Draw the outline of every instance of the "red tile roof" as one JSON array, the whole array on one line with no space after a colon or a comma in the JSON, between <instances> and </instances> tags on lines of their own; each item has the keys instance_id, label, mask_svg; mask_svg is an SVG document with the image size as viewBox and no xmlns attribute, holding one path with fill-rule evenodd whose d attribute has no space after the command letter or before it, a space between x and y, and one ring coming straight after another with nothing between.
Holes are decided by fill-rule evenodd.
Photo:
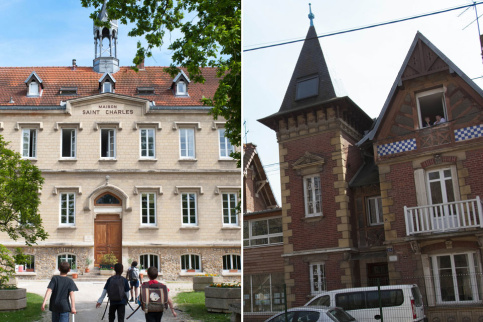
<instances>
[{"instance_id":1,"label":"red tile roof","mask_svg":"<svg viewBox=\"0 0 483 322\"><path fill-rule=\"evenodd\" d=\"M70 67L0 67L0 106L59 106L61 101L99 94L99 80L103 74L93 71L92 67L77 67L75 71ZM164 72L164 67L147 67L143 70L136 72L129 67L120 67L120 70L112 75L116 81L115 86L115 93L118 94L142 98L156 102L156 106L201 106L201 97L213 97L218 85L218 78L216 78L216 70L212 68L203 68L203 74L206 80L204 84L191 82L188 86L189 97L176 97L171 89L173 77ZM34 70L42 80L43 92L41 97L27 97L27 88L25 81ZM60 87L77 87L77 95L60 95ZM136 87L153 87L155 95L139 95ZM15 102L9 105L10 97Z\"/></svg>"}]
</instances>

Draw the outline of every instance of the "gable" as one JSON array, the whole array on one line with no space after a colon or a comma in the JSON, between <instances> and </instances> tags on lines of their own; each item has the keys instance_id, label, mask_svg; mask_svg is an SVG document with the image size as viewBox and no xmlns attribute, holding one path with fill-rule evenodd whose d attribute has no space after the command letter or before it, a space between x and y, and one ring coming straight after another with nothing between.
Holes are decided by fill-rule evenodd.
<instances>
[{"instance_id":1,"label":"gable","mask_svg":"<svg viewBox=\"0 0 483 322\"><path fill-rule=\"evenodd\" d=\"M401 79L403 81L414 78L423 76L445 70L449 70L449 66L426 44L419 38L415 47L408 61L405 69L402 74Z\"/></svg>"}]
</instances>

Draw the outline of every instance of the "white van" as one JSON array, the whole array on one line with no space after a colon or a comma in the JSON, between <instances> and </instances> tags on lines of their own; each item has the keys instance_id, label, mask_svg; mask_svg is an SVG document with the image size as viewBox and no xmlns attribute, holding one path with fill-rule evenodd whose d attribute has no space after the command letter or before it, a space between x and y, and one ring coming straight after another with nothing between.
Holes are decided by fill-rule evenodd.
<instances>
[{"instance_id":1,"label":"white van","mask_svg":"<svg viewBox=\"0 0 483 322\"><path fill-rule=\"evenodd\" d=\"M331 307L336 306L344 309L359 321L371 321L380 320L380 314L379 295L377 287L361 287L359 288L354 288L335 290L320 293L314 298L304 305L307 306L322 306ZM402 322L427 321L425 314L421 293L417 285L395 285L381 286L381 300L383 320L388 321Z\"/></svg>"}]
</instances>

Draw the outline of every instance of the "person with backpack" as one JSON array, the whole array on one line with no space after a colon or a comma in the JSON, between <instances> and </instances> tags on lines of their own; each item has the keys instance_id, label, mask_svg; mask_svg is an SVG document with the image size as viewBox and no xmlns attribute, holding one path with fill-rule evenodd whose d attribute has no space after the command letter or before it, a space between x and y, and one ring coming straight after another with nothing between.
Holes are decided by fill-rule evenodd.
<instances>
[{"instance_id":1,"label":"person with backpack","mask_svg":"<svg viewBox=\"0 0 483 322\"><path fill-rule=\"evenodd\" d=\"M67 274L70 270L70 264L67 262L61 262L59 266L60 276L58 275L53 276L47 288L41 308L44 312L47 299L50 293L52 293L50 298L49 309L52 313L52 322L69 322L69 313L76 314L75 303L75 297L74 292L79 290L73 280L67 277ZM70 303L69 304L69 298L70 296Z\"/></svg>"},{"instance_id":2,"label":"person with backpack","mask_svg":"<svg viewBox=\"0 0 483 322\"><path fill-rule=\"evenodd\" d=\"M124 322L125 312L125 307L128 302L127 301L129 297L129 285L127 279L122 276L123 270L123 266L120 262L114 265L115 275L110 277L107 281L105 285L102 293L96 304L96 308L100 307L107 293L109 299L108 304L110 301L108 320L109 318L109 322L114 322L116 313L117 311L118 322Z\"/></svg>"},{"instance_id":3,"label":"person with backpack","mask_svg":"<svg viewBox=\"0 0 483 322\"><path fill-rule=\"evenodd\" d=\"M133 261L130 268L128 270L126 274L126 278L129 280L131 297L130 302L132 302L137 301L138 297L139 285L139 271L137 267L137 261ZM135 296L134 298L133 296L133 292Z\"/></svg>"},{"instance_id":4,"label":"person with backpack","mask_svg":"<svg viewBox=\"0 0 483 322\"><path fill-rule=\"evenodd\" d=\"M175 312L173 303L168 294L169 290L165 284L159 283L156 279L158 276L158 269L153 266L148 268L147 273L151 281L145 282L141 285L140 304L145 314L145 318L146 322L160 322L164 311L169 306L174 317L177 317L177 313Z\"/></svg>"}]
</instances>

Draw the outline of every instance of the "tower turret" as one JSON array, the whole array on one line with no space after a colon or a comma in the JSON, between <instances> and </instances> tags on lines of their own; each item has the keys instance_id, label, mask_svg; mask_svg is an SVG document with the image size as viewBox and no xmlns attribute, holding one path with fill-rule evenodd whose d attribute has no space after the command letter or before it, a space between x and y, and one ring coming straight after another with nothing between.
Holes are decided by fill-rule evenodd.
<instances>
[{"instance_id":1,"label":"tower turret","mask_svg":"<svg viewBox=\"0 0 483 322\"><path fill-rule=\"evenodd\" d=\"M93 62L93 67L96 72L101 73L109 72L110 73L116 73L119 69L119 61L117 58L117 49L118 27L117 20L111 20L109 28L105 27L101 27L94 25L93 32L94 32L95 54L95 58ZM105 0L100 13L99 14L98 19L102 21L108 21L107 10L107 4L108 0Z\"/></svg>"}]
</instances>

